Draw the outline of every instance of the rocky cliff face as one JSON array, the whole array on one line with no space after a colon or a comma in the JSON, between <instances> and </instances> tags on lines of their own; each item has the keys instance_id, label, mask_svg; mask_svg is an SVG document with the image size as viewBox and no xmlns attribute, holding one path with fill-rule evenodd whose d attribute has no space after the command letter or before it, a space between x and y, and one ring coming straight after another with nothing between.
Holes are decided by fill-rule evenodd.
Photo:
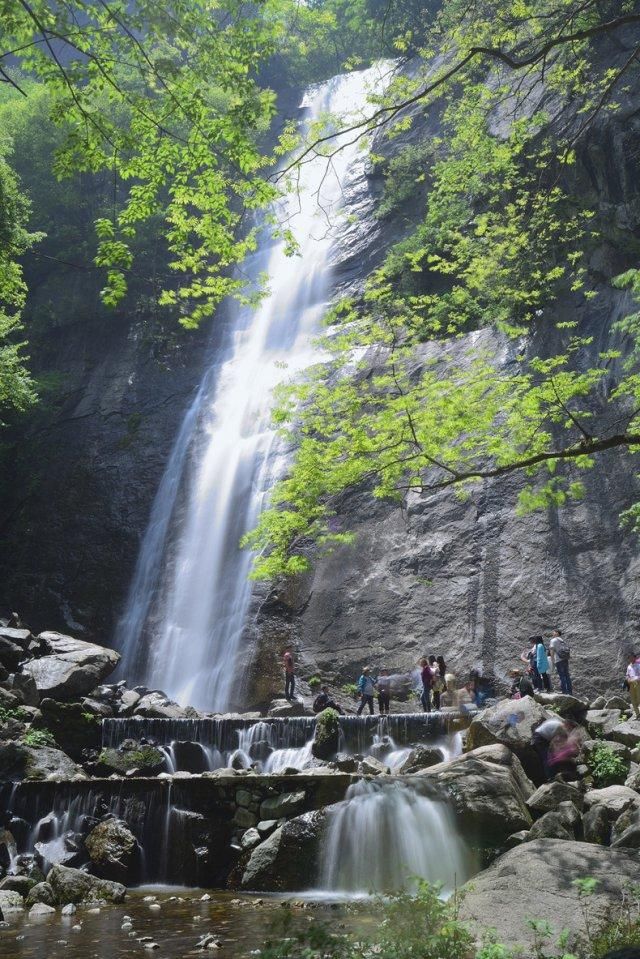
<instances>
[{"instance_id":1,"label":"rocky cliff face","mask_svg":"<svg viewBox=\"0 0 640 959\"><path fill-rule=\"evenodd\" d=\"M279 677L276 655L285 639L296 644L303 674L319 673L339 683L354 681L364 661L406 671L422 653L443 653L459 675L475 666L501 677L521 652L526 636L558 625L572 641L574 666L583 693L617 685L624 653L636 640L639 625L637 573L640 562L636 540L620 531L618 514L638 496L632 459L624 452L601 457L602 468L584 476L587 492L581 504L519 518L514 515L517 478L488 482L466 502L450 491L425 499L414 494L404 508L371 499L363 489L345 497L339 512L345 526L358 533L355 545L316 559L314 571L299 582L256 592L255 667L245 694L249 701L269 700ZM57 374L64 381L55 406L40 410L5 455L5 504L1 518L4 547L0 556L4 603L20 610L33 627L58 626L108 640L125 597L139 543L177 428L214 344L208 331L155 336L154 320L117 317L107 326L85 306L83 316L31 347L37 371ZM618 344L610 328L627 307L626 295L609 287L609 278L627 267L640 227L640 93L635 92L615 117L601 116L579 151L576 176L608 226L592 259L590 280L600 294L592 303L567 299L558 309L580 322L580 332L594 337L594 351ZM370 169L354 186L348 198L350 218L336 254L336 293L359 290L368 271L411 222L410 208L385 221L374 218L383 179ZM407 139L433 135L439 118L418 113L413 129L394 142L394 151ZM510 347L489 331L469 335L493 347L500 363L509 363ZM542 325L532 336L543 342L547 333Z\"/></svg>"},{"instance_id":2,"label":"rocky cliff face","mask_svg":"<svg viewBox=\"0 0 640 959\"><path fill-rule=\"evenodd\" d=\"M581 476L587 489L583 502L519 517L514 512L521 480L514 476L487 482L466 501L450 490L426 498L412 493L403 509L373 499L362 489L343 498L336 520L357 534L355 544L327 556L314 556L314 571L298 582L276 589L261 608L262 646L257 656L262 669L286 639L298 648L303 674L319 674L336 683L354 682L365 663L403 672L413 667L420 655L443 653L453 672L463 677L473 667L501 679L518 660L529 635L560 627L571 641L573 669L581 694L620 687L629 649L639 647L638 576L640 565L637 538L620 530L619 513L639 497L633 457L625 452L602 455L598 469ZM599 295L591 302L568 296L555 306L562 319L578 320L580 335L593 338L592 352L628 346L611 326L632 307L627 294L611 288L610 278L628 268L640 226L640 90L635 86L614 118L601 115L578 151L574 188L596 208L602 225L602 237L590 260L589 281ZM393 222L372 220L380 185L374 176L365 190L350 198L361 217L356 236L338 265L337 278L351 291L358 289L358 265L368 268L381 250L401 234L403 215ZM447 348L460 353L473 345L489 347L500 365L508 366L514 347L487 330L474 333ZM409 138L432 137L437 131L437 116L418 114ZM543 324L530 337L541 354L554 349L553 334ZM614 366L603 388L608 393L617 379ZM505 121L497 115L493 126L498 136ZM255 687L259 699L265 681Z\"/></svg>"}]
</instances>

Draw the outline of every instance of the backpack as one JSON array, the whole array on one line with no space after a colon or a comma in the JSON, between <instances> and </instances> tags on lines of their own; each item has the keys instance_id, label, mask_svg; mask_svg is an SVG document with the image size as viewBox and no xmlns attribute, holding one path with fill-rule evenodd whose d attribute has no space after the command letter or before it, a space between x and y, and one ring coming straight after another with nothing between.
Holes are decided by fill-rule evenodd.
<instances>
[{"instance_id":1,"label":"backpack","mask_svg":"<svg viewBox=\"0 0 640 959\"><path fill-rule=\"evenodd\" d=\"M560 641L554 645L554 650L559 661L564 661L569 660L570 656L570 649L568 645L562 637L555 637Z\"/></svg>"}]
</instances>

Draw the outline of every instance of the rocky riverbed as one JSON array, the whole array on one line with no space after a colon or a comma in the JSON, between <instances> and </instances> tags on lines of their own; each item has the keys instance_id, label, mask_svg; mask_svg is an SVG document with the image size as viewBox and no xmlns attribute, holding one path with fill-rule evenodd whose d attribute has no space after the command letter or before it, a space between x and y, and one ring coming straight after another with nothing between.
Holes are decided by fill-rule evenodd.
<instances>
[{"instance_id":1,"label":"rocky riverbed","mask_svg":"<svg viewBox=\"0 0 640 959\"><path fill-rule=\"evenodd\" d=\"M464 915L480 928L499 887L509 888L510 909L492 912L492 921L504 941L521 941L532 888L554 899L557 922L576 931L580 921L573 880L589 875L600 880L593 908L605 911L640 867L640 728L623 696L588 701L558 693L519 700L497 699L475 714L343 718L315 720L303 698L296 704L275 701L266 715L207 716L171 702L161 691L106 683L119 658L114 651L51 631L35 635L18 622L0 628L0 902L9 957L35 955L42 942L68 942L78 955L91 955L92 943L122 937L125 916L137 908L145 923L126 930L125 950L151 949L155 934L167 943L166 956L210 900L188 896L145 901L131 888L151 880L211 889L319 896L387 890L403 880L402 863L379 873L349 863L350 847L348 804L358 803L354 832L404 825L400 834L434 828L443 838L442 851L418 853L418 872L430 879L443 879L448 868L459 882L476 875L464 902ZM542 721L565 718L581 737L580 751L572 780L547 782L531 734ZM335 844L337 822L345 832L338 850L349 868L327 868L327 850ZM159 933L163 911L174 910L170 933ZM228 907L231 891L214 900ZM255 939L265 934L259 918ZM412 856L411 842L401 855Z\"/></svg>"}]
</instances>

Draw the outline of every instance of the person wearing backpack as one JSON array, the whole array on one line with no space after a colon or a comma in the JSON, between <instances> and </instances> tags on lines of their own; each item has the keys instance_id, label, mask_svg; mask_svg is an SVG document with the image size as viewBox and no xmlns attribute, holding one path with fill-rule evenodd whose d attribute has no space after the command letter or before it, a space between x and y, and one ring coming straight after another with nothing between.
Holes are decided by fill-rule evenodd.
<instances>
[{"instance_id":1,"label":"person wearing backpack","mask_svg":"<svg viewBox=\"0 0 640 959\"><path fill-rule=\"evenodd\" d=\"M570 654L570 649L568 644L562 635L561 631L556 629L552 633L549 646L552 661L557 671L561 687L561 692L567 694L572 695L572 681L569 670Z\"/></svg>"}]
</instances>

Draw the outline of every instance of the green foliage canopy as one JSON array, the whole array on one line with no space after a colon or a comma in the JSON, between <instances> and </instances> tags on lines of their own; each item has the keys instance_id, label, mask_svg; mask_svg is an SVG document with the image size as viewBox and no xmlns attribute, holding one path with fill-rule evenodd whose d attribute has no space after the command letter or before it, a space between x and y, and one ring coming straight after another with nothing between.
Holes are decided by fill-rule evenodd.
<instances>
[{"instance_id":1,"label":"green foliage canopy","mask_svg":"<svg viewBox=\"0 0 640 959\"><path fill-rule=\"evenodd\" d=\"M377 98L378 114L357 129L373 135L374 160L382 132L391 140L411 129L419 110L439 114L442 133L399 150L390 164L380 155L388 183L380 214L390 215L428 181L422 216L371 275L361 299L340 303L329 317L333 333L323 344L332 358L281 393L276 419L298 449L292 470L275 489L271 506L244 544L259 551L254 575L266 578L308 569L308 545L332 546L352 539L339 516L342 495L357 486L369 489L374 497L404 501L409 493L427 494L453 485L462 496L477 482L518 470L532 478L519 497L518 510L563 503L584 494L579 475L561 465L569 460L577 470L590 468L601 451L640 443L637 421L640 396L635 353L629 359L625 376L611 388L611 368L621 354L616 350L599 350L578 321L598 292L586 268L602 225L575 175L576 146L597 117L614 112L628 74L636 68L633 42L611 62L597 40L619 16L640 19L631 4L578 4L568 0L534 3L491 0L471 6L449 0L435 18L418 72L404 72ZM623 323L628 334L637 317Z\"/></svg>"}]
</instances>

